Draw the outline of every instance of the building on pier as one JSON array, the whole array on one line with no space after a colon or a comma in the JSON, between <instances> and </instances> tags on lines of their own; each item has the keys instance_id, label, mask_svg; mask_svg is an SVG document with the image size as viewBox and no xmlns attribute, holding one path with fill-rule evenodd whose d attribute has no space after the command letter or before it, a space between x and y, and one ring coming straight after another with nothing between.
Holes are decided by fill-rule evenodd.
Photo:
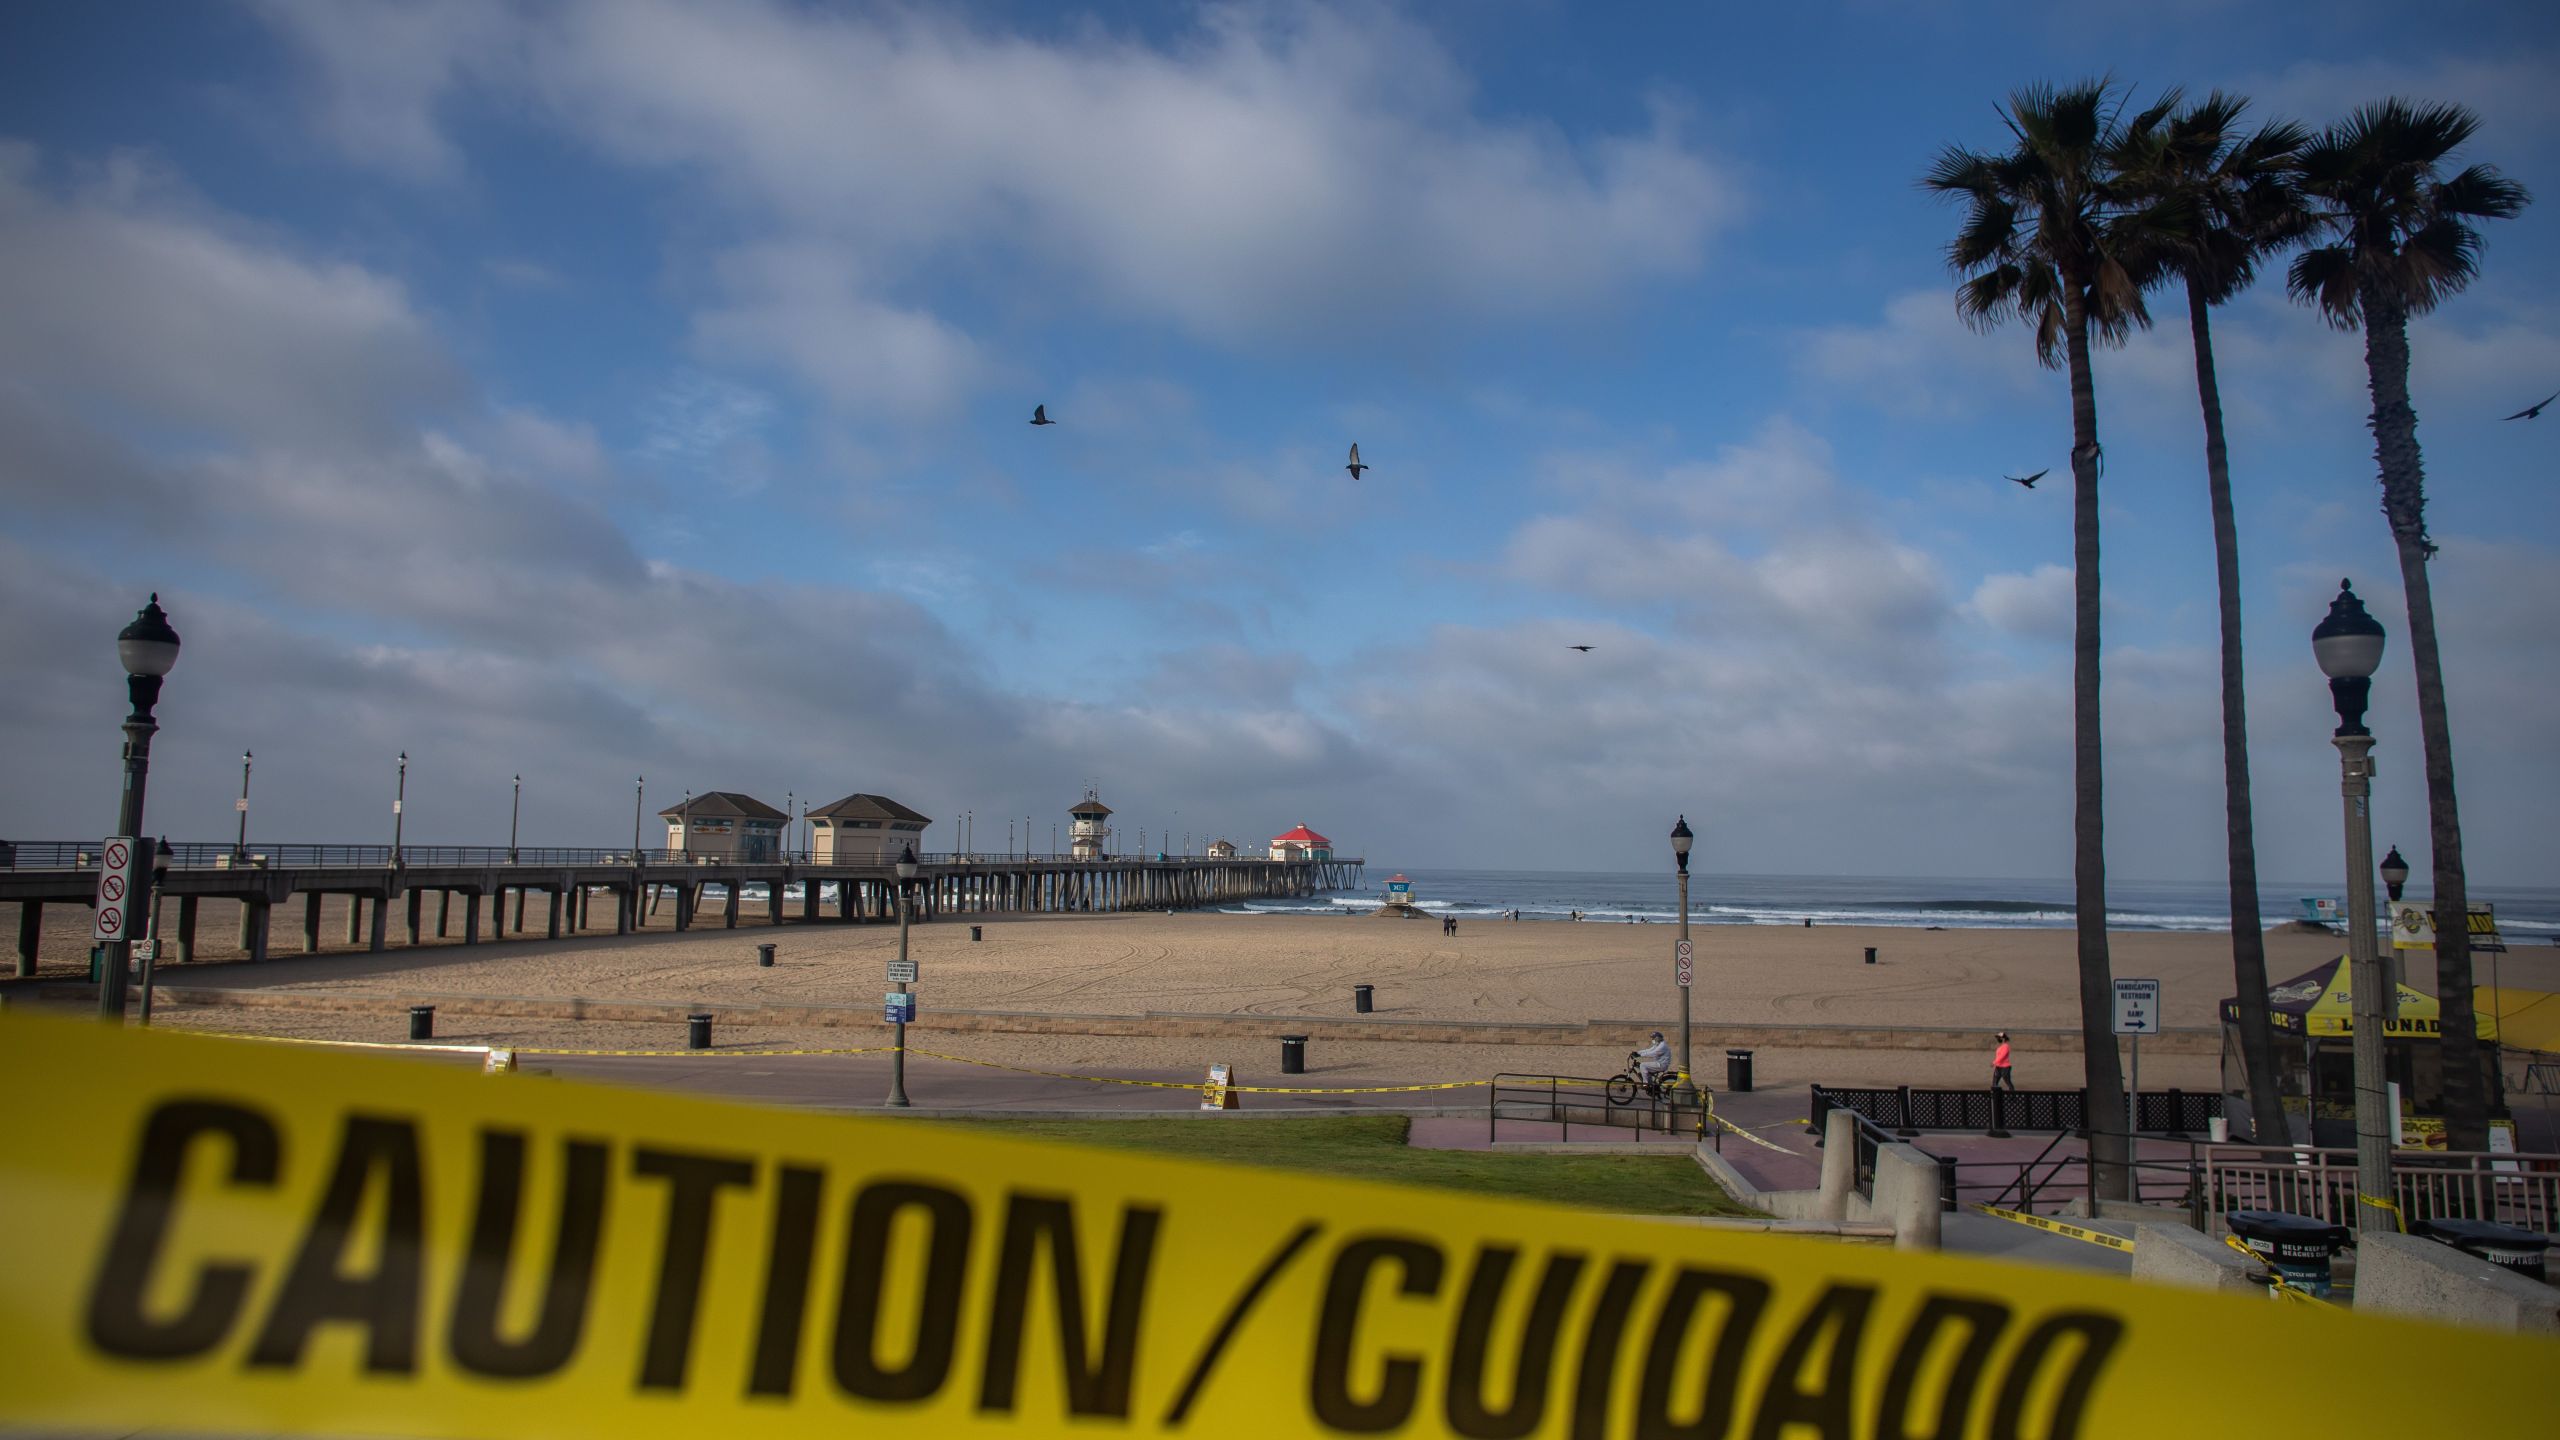
<instances>
[{"instance_id":1,"label":"building on pier","mask_svg":"<svg viewBox=\"0 0 2560 1440\"><path fill-rule=\"evenodd\" d=\"M782 831L788 820L783 811L740 792L713 791L691 796L689 803L670 807L660 812L668 827L667 847L697 861L767 863L780 859Z\"/></svg>"},{"instance_id":2,"label":"building on pier","mask_svg":"<svg viewBox=\"0 0 2560 1440\"><path fill-rule=\"evenodd\" d=\"M1071 809L1071 856L1079 860L1096 860L1106 857L1109 832L1107 819L1114 812L1099 800L1095 790L1088 788L1082 801Z\"/></svg>"},{"instance_id":3,"label":"building on pier","mask_svg":"<svg viewBox=\"0 0 2560 1440\"><path fill-rule=\"evenodd\" d=\"M1214 859L1233 859L1237 853L1237 848L1233 842L1225 839L1218 839L1209 843L1206 848L1206 857Z\"/></svg>"},{"instance_id":4,"label":"building on pier","mask_svg":"<svg viewBox=\"0 0 2560 1440\"><path fill-rule=\"evenodd\" d=\"M817 865L892 862L906 845L913 845L921 854L924 850L923 833L931 823L928 817L888 797L859 792L810 812L812 859Z\"/></svg>"},{"instance_id":5,"label":"building on pier","mask_svg":"<svg viewBox=\"0 0 2560 1440\"><path fill-rule=\"evenodd\" d=\"M1270 845L1270 859L1277 861L1330 861L1333 857L1333 842L1302 823L1293 829L1273 838Z\"/></svg>"}]
</instances>

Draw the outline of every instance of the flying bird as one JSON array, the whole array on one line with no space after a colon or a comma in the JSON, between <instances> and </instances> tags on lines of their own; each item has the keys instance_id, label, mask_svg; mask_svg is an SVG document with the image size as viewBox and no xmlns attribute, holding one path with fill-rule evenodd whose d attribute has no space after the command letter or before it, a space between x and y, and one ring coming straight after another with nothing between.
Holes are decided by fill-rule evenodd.
<instances>
[{"instance_id":1,"label":"flying bird","mask_svg":"<svg viewBox=\"0 0 2560 1440\"><path fill-rule=\"evenodd\" d=\"M1359 480L1366 469L1371 468L1362 462L1358 446L1355 442L1350 448L1348 461L1345 467L1355 481Z\"/></svg>"},{"instance_id":2,"label":"flying bird","mask_svg":"<svg viewBox=\"0 0 2560 1440\"><path fill-rule=\"evenodd\" d=\"M1588 644L1578 644L1567 647L1573 650L1588 653L1596 647Z\"/></svg>"},{"instance_id":3,"label":"flying bird","mask_svg":"<svg viewBox=\"0 0 2560 1440\"><path fill-rule=\"evenodd\" d=\"M2007 476L2006 478L2026 488L2031 489L2049 472L2050 466L2031 475L2023 476Z\"/></svg>"},{"instance_id":4,"label":"flying bird","mask_svg":"<svg viewBox=\"0 0 2560 1440\"><path fill-rule=\"evenodd\" d=\"M1037 404L1035 408L1034 415L1028 423L1035 426L1045 426L1057 423L1046 416L1045 409L1045 404Z\"/></svg>"},{"instance_id":5,"label":"flying bird","mask_svg":"<svg viewBox=\"0 0 2560 1440\"><path fill-rule=\"evenodd\" d=\"M2556 400L2560 400L2560 392L2556 392L2542 401L2503 419L2509 420L2538 418L2542 411Z\"/></svg>"}]
</instances>

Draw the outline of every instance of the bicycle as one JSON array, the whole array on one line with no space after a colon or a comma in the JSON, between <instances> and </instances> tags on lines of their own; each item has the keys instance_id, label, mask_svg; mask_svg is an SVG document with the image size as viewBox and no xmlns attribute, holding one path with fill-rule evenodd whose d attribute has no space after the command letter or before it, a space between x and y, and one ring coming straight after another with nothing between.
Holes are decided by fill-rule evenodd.
<instances>
[{"instance_id":1,"label":"bicycle","mask_svg":"<svg viewBox=\"0 0 2560 1440\"><path fill-rule=\"evenodd\" d=\"M1631 1105L1639 1093L1657 1103L1666 1098L1666 1093L1688 1079L1687 1073L1676 1069L1663 1072L1658 1076L1648 1075L1642 1066L1638 1054L1630 1052L1628 1068L1606 1080L1605 1090L1609 1103L1614 1106Z\"/></svg>"}]
</instances>

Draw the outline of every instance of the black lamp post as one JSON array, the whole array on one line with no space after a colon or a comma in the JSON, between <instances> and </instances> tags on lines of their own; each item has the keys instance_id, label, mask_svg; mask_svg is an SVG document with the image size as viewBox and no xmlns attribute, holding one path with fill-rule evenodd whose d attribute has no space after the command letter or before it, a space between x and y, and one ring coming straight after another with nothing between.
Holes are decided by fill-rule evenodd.
<instances>
[{"instance_id":1,"label":"black lamp post","mask_svg":"<svg viewBox=\"0 0 2560 1440\"><path fill-rule=\"evenodd\" d=\"M1677 950L1683 953L1690 951L1689 861L1694 832L1686 825L1684 813L1677 820L1670 836L1678 873L1680 923ZM1678 1064L1682 1075L1678 1093L1683 1098L1694 1096L1697 1088L1692 1067L1691 1032L1691 976L1679 967L1675 954L1675 972L1680 1002L1679 1047Z\"/></svg>"},{"instance_id":2,"label":"black lamp post","mask_svg":"<svg viewBox=\"0 0 2560 1440\"><path fill-rule=\"evenodd\" d=\"M2387 888L2387 898L2396 902L2403 899L2405 885L2410 873L2409 867L2398 851L2396 845L2390 848L2379 867L2379 872Z\"/></svg>"},{"instance_id":3,"label":"black lamp post","mask_svg":"<svg viewBox=\"0 0 2560 1440\"><path fill-rule=\"evenodd\" d=\"M237 834L235 842L234 865L240 864L245 858L245 828L249 805L249 793L253 752L244 749L241 793L235 808L237 812Z\"/></svg>"},{"instance_id":4,"label":"black lamp post","mask_svg":"<svg viewBox=\"0 0 2560 1440\"><path fill-rule=\"evenodd\" d=\"M642 836L642 810L645 791L645 776L635 777L635 801L632 862L635 867L642 864L641 846Z\"/></svg>"},{"instance_id":5,"label":"black lamp post","mask_svg":"<svg viewBox=\"0 0 2560 1440\"><path fill-rule=\"evenodd\" d=\"M150 742L158 727L154 715L164 678L174 666L182 643L159 605L155 591L147 604L117 636L118 657L128 676L129 715L124 722L123 781L116 836L132 837L139 848L147 783ZM99 996L100 1018L122 1022L131 942L124 938L106 943ZM134 917L148 913L153 901L150 866L136 865L125 911L128 937L137 925Z\"/></svg>"},{"instance_id":6,"label":"black lamp post","mask_svg":"<svg viewBox=\"0 0 2560 1440\"><path fill-rule=\"evenodd\" d=\"M681 819L679 837L679 857L681 863L690 863L690 813L691 793L688 787L684 792L680 813Z\"/></svg>"},{"instance_id":7,"label":"black lamp post","mask_svg":"<svg viewBox=\"0 0 2560 1440\"><path fill-rule=\"evenodd\" d=\"M511 802L510 840L509 847L509 863L513 864L518 862L518 825L520 814L522 777L519 772L513 776L513 798Z\"/></svg>"},{"instance_id":8,"label":"black lamp post","mask_svg":"<svg viewBox=\"0 0 2560 1440\"><path fill-rule=\"evenodd\" d=\"M396 868L403 863L403 848L402 839L405 814L405 777L408 759L404 750L397 756L398 774L394 806L395 830L390 863Z\"/></svg>"},{"instance_id":9,"label":"black lamp post","mask_svg":"<svg viewBox=\"0 0 2560 1440\"><path fill-rule=\"evenodd\" d=\"M2385 630L2366 610L2344 580L2340 592L2312 636L2316 660L2328 679L2339 722L2332 739L2340 754L2347 857L2350 956L2353 995L2352 1050L2359 1194L2380 1204L2390 1199L2390 1155L2396 1119L2387 1112L2384 1029L2397 995L2383 973L2378 947L2369 801L2374 738L2364 723L2372 676L2379 666L2385 646ZM2360 1229L2376 1211L2361 1204L2357 1209Z\"/></svg>"},{"instance_id":10,"label":"black lamp post","mask_svg":"<svg viewBox=\"0 0 2560 1440\"><path fill-rule=\"evenodd\" d=\"M901 976L905 973L908 950L911 892L918 873L918 865L912 844L904 845L895 866L899 916L898 969ZM892 1086L886 1104L891 1107L908 1107L910 1102L905 1089L904 1020L894 1021ZM908 994L908 983L901 979L895 982L896 993Z\"/></svg>"}]
</instances>

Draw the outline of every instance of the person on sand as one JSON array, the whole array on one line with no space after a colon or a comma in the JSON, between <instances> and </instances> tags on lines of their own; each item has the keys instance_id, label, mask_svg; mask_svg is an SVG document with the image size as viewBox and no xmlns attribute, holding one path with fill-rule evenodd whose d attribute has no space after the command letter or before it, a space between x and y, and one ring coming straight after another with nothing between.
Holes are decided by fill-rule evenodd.
<instances>
[{"instance_id":1,"label":"person on sand","mask_svg":"<svg viewBox=\"0 0 2560 1440\"><path fill-rule=\"evenodd\" d=\"M2008 1032L1997 1032L1993 1064L1992 1089L2006 1088L2014 1092L2016 1088L2012 1076L2012 1048Z\"/></svg>"}]
</instances>

